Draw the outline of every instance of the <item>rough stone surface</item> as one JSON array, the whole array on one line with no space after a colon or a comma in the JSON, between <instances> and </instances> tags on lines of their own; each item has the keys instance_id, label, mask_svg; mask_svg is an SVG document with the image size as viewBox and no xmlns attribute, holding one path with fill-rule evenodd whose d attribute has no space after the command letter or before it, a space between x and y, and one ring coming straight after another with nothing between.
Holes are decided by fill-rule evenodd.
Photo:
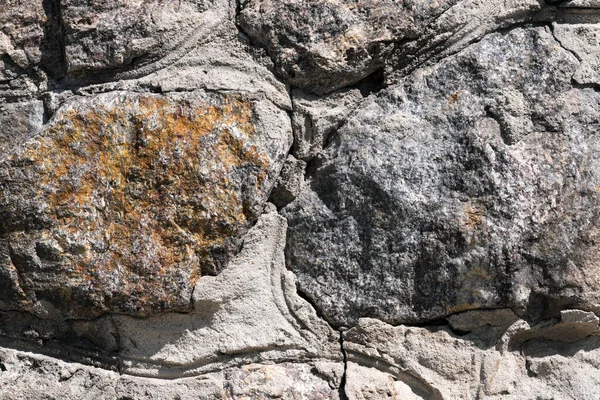
<instances>
[{"instance_id":1,"label":"rough stone surface","mask_svg":"<svg viewBox=\"0 0 600 400\"><path fill-rule=\"evenodd\" d=\"M568 1L563 2L565 3L561 3L561 7L570 8L600 8L600 2L597 0L570 0Z\"/></svg>"},{"instance_id":2,"label":"rough stone surface","mask_svg":"<svg viewBox=\"0 0 600 400\"><path fill-rule=\"evenodd\" d=\"M306 167L306 162L296 159L293 155L289 155L282 169L276 184L271 194L270 201L278 207L282 207L288 204L296 198L301 191L304 180L304 175Z\"/></svg>"},{"instance_id":3,"label":"rough stone surface","mask_svg":"<svg viewBox=\"0 0 600 400\"><path fill-rule=\"evenodd\" d=\"M120 69L131 66L136 67L165 56L170 52L194 44L195 36L206 35L220 23L227 19L232 11L228 1L190 0L167 2L151 0L135 1L100 1L91 3L80 0L66 0L61 3L61 15L64 26L65 54L68 74L111 69Z\"/></svg>"},{"instance_id":4,"label":"rough stone surface","mask_svg":"<svg viewBox=\"0 0 600 400\"><path fill-rule=\"evenodd\" d=\"M340 381L343 374L342 356L339 345L339 334L317 316L313 308L295 292L294 275L285 269L283 248L285 244L286 222L276 211L272 204L245 237L244 246L219 276L203 276L197 280L194 290L192 310L188 313L165 313L141 319L123 315L109 315L92 320L56 321L14 312L0 312L1 336L4 342L29 351L41 345L46 355L57 356L67 347L71 358L111 370L117 369L126 374L166 379L196 376L242 365L289 362L297 359L330 367L326 375L331 375L334 381Z\"/></svg>"},{"instance_id":5,"label":"rough stone surface","mask_svg":"<svg viewBox=\"0 0 600 400\"><path fill-rule=\"evenodd\" d=\"M413 69L430 59L434 60L457 51L494 30L529 21L541 10L541 2L534 0L498 0L483 2L478 0L410 1L329 1L303 2L291 0L249 0L243 4L238 22L246 34L265 47L275 62L276 70L293 84L304 89L321 94L356 83L379 69L386 68L391 76L395 75L393 70Z\"/></svg>"},{"instance_id":6,"label":"rough stone surface","mask_svg":"<svg viewBox=\"0 0 600 400\"><path fill-rule=\"evenodd\" d=\"M600 25L567 24L553 24L553 31L556 38L564 48L572 52L575 57L579 60L579 66L572 77L575 83L582 85L596 85L600 86Z\"/></svg>"},{"instance_id":7,"label":"rough stone surface","mask_svg":"<svg viewBox=\"0 0 600 400\"><path fill-rule=\"evenodd\" d=\"M28 102L20 102L4 104L0 104L0 142L3 146L0 150L0 155L8 149L8 143L14 143L21 142L25 140L37 131L42 128L44 120L44 109L42 101L32 101Z\"/></svg>"},{"instance_id":8,"label":"rough stone surface","mask_svg":"<svg viewBox=\"0 0 600 400\"><path fill-rule=\"evenodd\" d=\"M275 398L298 399L339 399L337 387L340 378L330 374L332 370L327 364L299 364L287 363L275 365L265 364L253 364L238 368L227 369L197 377L166 380L134 377L74 363L67 363L60 360L25 352L6 349L0 349L1 370L0 375L0 400L60 399L74 400L84 398L90 398L106 400L141 399L179 399L183 400L202 399L271 399Z\"/></svg>"},{"instance_id":9,"label":"rough stone surface","mask_svg":"<svg viewBox=\"0 0 600 400\"><path fill-rule=\"evenodd\" d=\"M285 129L286 115L268 102L255 101L243 95L217 95L201 92L161 95L114 92L89 98L76 98L63 106L44 130L21 146L9 149L0 168L0 214L3 220L0 270L6 288L0 297L6 308L45 308L42 303L48 303L54 308L71 318L90 318L109 311L143 316L156 311L188 308L192 289L199 276L222 271L229 255L237 251L240 236L259 216L290 144L290 131ZM259 120L274 119L283 126L274 132L256 129Z\"/></svg>"},{"instance_id":10,"label":"rough stone surface","mask_svg":"<svg viewBox=\"0 0 600 400\"><path fill-rule=\"evenodd\" d=\"M60 77L62 73L62 50L60 44L60 30L58 9L54 2L41 0L5 0L0 11L0 103L22 99L30 98L34 95L48 89L49 79Z\"/></svg>"},{"instance_id":11,"label":"rough stone surface","mask_svg":"<svg viewBox=\"0 0 600 400\"><path fill-rule=\"evenodd\" d=\"M298 275L299 286L333 323L352 326L361 316L379 317L391 323L425 321L468 309L507 306L525 309L534 317L561 303L592 309L597 307L599 295L596 235L599 205L596 187L600 182L597 166L600 96L595 90L570 84L581 63L555 40L549 28L517 28L507 33L497 33L434 66L417 71L401 83L367 99L343 127L313 166L305 190L283 212L290 224L287 251L288 265Z\"/></svg>"},{"instance_id":12,"label":"rough stone surface","mask_svg":"<svg viewBox=\"0 0 600 400\"><path fill-rule=\"evenodd\" d=\"M556 18L552 8L543 2L535 0L494 0L485 2L477 0L467 0L458 2L428 25L422 35L416 39L400 46L388 63L387 72L388 80L394 82L402 79L408 72L426 65L431 65L449 56L482 39L487 35L495 31L517 26L528 22ZM544 11L550 12L547 16Z\"/></svg>"},{"instance_id":13,"label":"rough stone surface","mask_svg":"<svg viewBox=\"0 0 600 400\"><path fill-rule=\"evenodd\" d=\"M359 89L337 91L326 96L320 97L296 90L292 93L294 112L293 118L294 140L293 154L299 159L308 161L322 151L332 133L336 132L345 122L350 114L363 99Z\"/></svg>"},{"instance_id":14,"label":"rough stone surface","mask_svg":"<svg viewBox=\"0 0 600 400\"><path fill-rule=\"evenodd\" d=\"M0 399L453 399L600 399L600 264L598 242L600 170L600 3L596 0L545 1L541 0L242 0L4 0L0 6Z\"/></svg>"},{"instance_id":15,"label":"rough stone surface","mask_svg":"<svg viewBox=\"0 0 600 400\"><path fill-rule=\"evenodd\" d=\"M499 309L497 310L478 310L460 313L451 315L447 320L454 331L470 332L487 327L507 327L513 324L518 318L512 310L508 309Z\"/></svg>"},{"instance_id":16,"label":"rough stone surface","mask_svg":"<svg viewBox=\"0 0 600 400\"><path fill-rule=\"evenodd\" d=\"M115 318L123 361L122 370L133 373L171 377L177 374L191 375L206 371L222 369L224 365L286 360L301 356L306 359L325 359L341 361L338 342L338 334L316 316L315 312L295 293L293 277L284 267L283 247L285 243L286 221L273 211L263 216L245 239L244 246L239 254L221 274L215 277L207 276L199 279L194 290L192 313L188 315L174 314L162 315L142 320L119 316ZM162 364L170 365L172 370L163 371Z\"/></svg>"},{"instance_id":17,"label":"rough stone surface","mask_svg":"<svg viewBox=\"0 0 600 400\"><path fill-rule=\"evenodd\" d=\"M551 339L547 338L548 332L560 325L530 326L522 319L498 329L482 329L459 337L444 326L433 328L421 328L402 326L395 327L376 320L362 318L355 327L344 333L344 345L348 360L346 385L350 398L363 399L393 398L398 399L563 399L594 399L600 395L600 371L595 360L598 356L599 330L597 322L594 330L573 345L565 345L563 341L570 338L576 328L572 327Z\"/></svg>"},{"instance_id":18,"label":"rough stone surface","mask_svg":"<svg viewBox=\"0 0 600 400\"><path fill-rule=\"evenodd\" d=\"M355 83L384 66L385 57L393 51L394 43L404 39L417 37L425 25L453 4L455 0L435 2L417 0L406 3L367 1L363 2L347 1L326 1L306 2L290 0L278 1L251 0L243 3L238 22L246 34L265 47L274 60L277 71L295 85L321 94Z\"/></svg>"}]
</instances>

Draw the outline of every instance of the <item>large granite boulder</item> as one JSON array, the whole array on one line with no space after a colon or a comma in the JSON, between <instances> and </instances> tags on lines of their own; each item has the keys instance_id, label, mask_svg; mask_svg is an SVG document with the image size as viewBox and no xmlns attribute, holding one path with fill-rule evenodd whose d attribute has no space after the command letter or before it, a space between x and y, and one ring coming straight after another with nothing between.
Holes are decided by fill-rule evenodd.
<instances>
[{"instance_id":1,"label":"large granite boulder","mask_svg":"<svg viewBox=\"0 0 600 400\"><path fill-rule=\"evenodd\" d=\"M359 317L375 317L394 323L422 323L459 311L476 308L514 307L535 315L567 303L595 310L599 299L597 248L600 173L598 169L600 96L596 89L572 85L571 77L579 71L580 61L556 40L548 27L516 29L487 36L484 40L434 66L417 71L399 84L368 98L339 131L332 144L309 166L307 187L283 212L290 222L287 252L288 267L298 275L299 287L334 324L353 325Z\"/></svg>"}]
</instances>

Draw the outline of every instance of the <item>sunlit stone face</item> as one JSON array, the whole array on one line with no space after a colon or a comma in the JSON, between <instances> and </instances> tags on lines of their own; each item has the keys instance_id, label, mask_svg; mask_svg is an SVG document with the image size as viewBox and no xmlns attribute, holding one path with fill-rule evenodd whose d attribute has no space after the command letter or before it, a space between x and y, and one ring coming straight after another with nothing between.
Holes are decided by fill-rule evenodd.
<instances>
[{"instance_id":1,"label":"sunlit stone face","mask_svg":"<svg viewBox=\"0 0 600 400\"><path fill-rule=\"evenodd\" d=\"M139 315L166 310L186 310L189 306L192 288L200 275L217 273L237 246L237 240L258 217L261 203L267 197L267 173L270 166L269 156L256 140L252 102L240 95L197 95L165 96L121 92L75 102L61 110L44 130L4 162L1 203L3 221L2 245L6 254L4 270L13 275L11 288L3 297L5 302L26 304L44 300L70 315L82 317L108 312L122 312ZM21 177L16 181L6 177Z\"/></svg>"}]
</instances>

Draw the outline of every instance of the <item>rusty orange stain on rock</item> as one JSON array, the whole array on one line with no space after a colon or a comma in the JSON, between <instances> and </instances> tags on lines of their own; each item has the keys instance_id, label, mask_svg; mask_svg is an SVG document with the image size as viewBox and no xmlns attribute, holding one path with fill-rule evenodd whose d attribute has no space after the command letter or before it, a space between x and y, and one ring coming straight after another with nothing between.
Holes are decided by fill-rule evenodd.
<instances>
[{"instance_id":1,"label":"rusty orange stain on rock","mask_svg":"<svg viewBox=\"0 0 600 400\"><path fill-rule=\"evenodd\" d=\"M472 229L476 229L481 226L484 220L485 216L485 210L483 206L477 205L473 205L469 203L465 208L465 224L468 228Z\"/></svg>"},{"instance_id":2,"label":"rusty orange stain on rock","mask_svg":"<svg viewBox=\"0 0 600 400\"><path fill-rule=\"evenodd\" d=\"M182 286L190 290L203 271L216 272L220 267L219 255L231 250L232 240L257 218L242 191L251 189L257 197L261 197L269 163L269 157L251 144L254 131L252 102L240 95L229 95L198 101L147 94L123 96L118 102L97 105L85 111L73 107L58 117L40 139L27 145L23 156L34 165L38 198L45 200L50 221L50 235L57 245L71 285L85 292L92 307L85 313L122 312L140 314L171 309L186 309L190 298L182 295ZM66 308L72 299L63 299Z\"/></svg>"}]
</instances>

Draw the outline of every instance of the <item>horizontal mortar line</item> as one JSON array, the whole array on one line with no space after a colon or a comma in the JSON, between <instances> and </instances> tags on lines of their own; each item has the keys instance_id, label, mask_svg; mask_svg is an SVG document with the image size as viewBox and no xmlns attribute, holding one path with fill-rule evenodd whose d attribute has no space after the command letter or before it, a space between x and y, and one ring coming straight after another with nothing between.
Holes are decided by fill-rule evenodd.
<instances>
[{"instance_id":1,"label":"horizontal mortar line","mask_svg":"<svg viewBox=\"0 0 600 400\"><path fill-rule=\"evenodd\" d=\"M136 358L122 356L118 355L106 356L104 360L96 354L90 354L90 351L82 348L70 348L60 344L53 344L47 353L36 351L36 345L18 344L23 341L18 339L8 340L13 343L2 342L0 337L0 346L9 349L20 352L30 353L36 356L47 357L57 361L80 364L84 366L102 369L108 371L117 372L121 375L169 380L196 377L228 369L252 364L273 363L277 364L286 363L300 364L318 360L337 362L342 362L342 355L338 358L306 353L299 356L280 356L246 360L243 359L249 357L255 358L269 351L277 351L277 349L234 354L230 357L222 356L208 362L191 364L177 366L140 358L139 372L133 372L137 367L124 365L124 361L136 361ZM73 352L83 351L79 356L71 359L59 357L60 354ZM291 347L285 350L292 350L305 351L305 348ZM152 373L150 369L153 366L161 368L157 373ZM202 369L194 374L193 369Z\"/></svg>"},{"instance_id":2,"label":"horizontal mortar line","mask_svg":"<svg viewBox=\"0 0 600 400\"><path fill-rule=\"evenodd\" d=\"M337 359L332 357L317 356L315 355L302 358L290 356L267 358L259 360L243 360L241 356L234 356L219 363L218 360L195 366L185 366L179 367L167 366L159 364L151 364L159 367L163 367L164 371L159 371L155 374L150 372L146 373L141 370L145 368L140 366L140 372L131 371L136 367L123 365L122 361L119 366L121 375L127 375L139 377L144 377L167 380L172 380L202 376L210 373L219 372L227 369L239 367L246 365L268 363L273 363L277 364L288 363L300 364L312 361L323 361L342 362L342 358ZM264 352L257 352L255 353L249 353L245 356L253 357L259 357ZM194 369L201 369L201 371L193 372Z\"/></svg>"}]
</instances>

